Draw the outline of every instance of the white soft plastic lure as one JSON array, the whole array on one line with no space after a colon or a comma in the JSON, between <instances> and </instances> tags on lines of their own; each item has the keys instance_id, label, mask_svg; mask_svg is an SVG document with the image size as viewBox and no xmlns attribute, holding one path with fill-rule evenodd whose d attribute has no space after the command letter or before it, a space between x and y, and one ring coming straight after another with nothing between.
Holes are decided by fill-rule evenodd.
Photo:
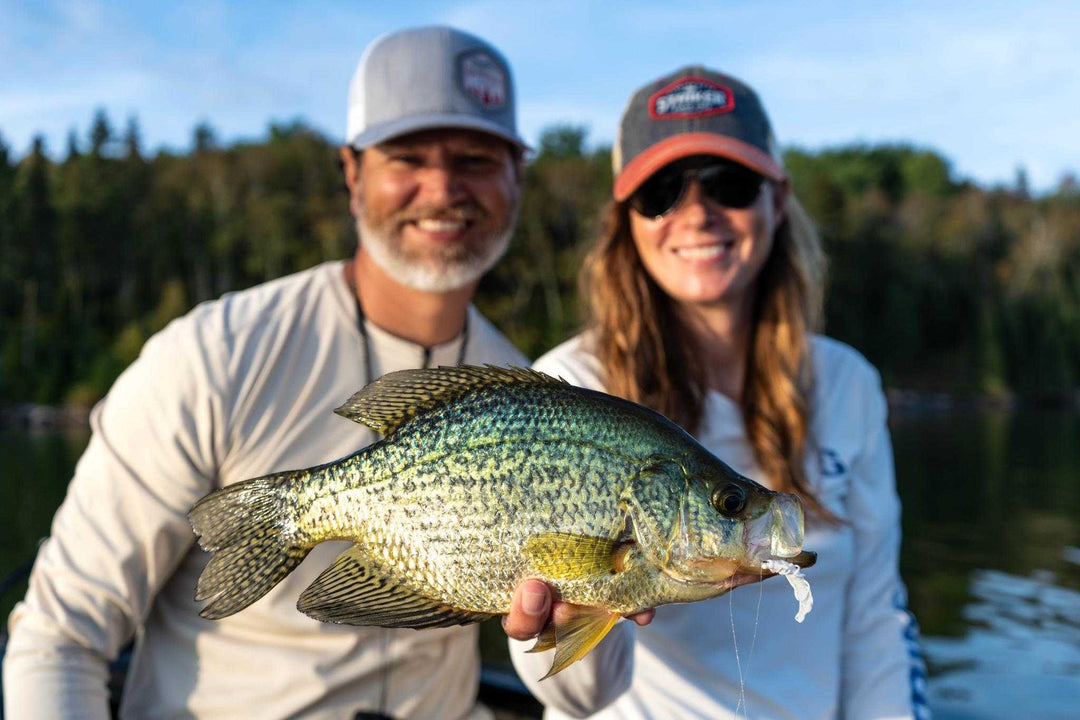
<instances>
[{"instance_id":1,"label":"white soft plastic lure","mask_svg":"<svg viewBox=\"0 0 1080 720\"><path fill-rule=\"evenodd\" d=\"M799 566L781 559L767 559L762 562L762 569L783 575L791 586L799 607L794 619L801 624L813 606L813 599L809 583L805 576L803 575Z\"/></svg>"}]
</instances>

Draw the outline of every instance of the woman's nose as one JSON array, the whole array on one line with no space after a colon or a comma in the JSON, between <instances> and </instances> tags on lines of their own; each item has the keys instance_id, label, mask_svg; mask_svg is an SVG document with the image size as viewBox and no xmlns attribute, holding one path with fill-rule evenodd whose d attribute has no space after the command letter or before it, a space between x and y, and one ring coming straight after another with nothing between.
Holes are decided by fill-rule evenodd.
<instances>
[{"instance_id":1,"label":"woman's nose","mask_svg":"<svg viewBox=\"0 0 1080 720\"><path fill-rule=\"evenodd\" d=\"M692 178L679 204L674 210L674 214L680 221L698 225L705 223L709 217L710 211L706 197L697 178Z\"/></svg>"}]
</instances>

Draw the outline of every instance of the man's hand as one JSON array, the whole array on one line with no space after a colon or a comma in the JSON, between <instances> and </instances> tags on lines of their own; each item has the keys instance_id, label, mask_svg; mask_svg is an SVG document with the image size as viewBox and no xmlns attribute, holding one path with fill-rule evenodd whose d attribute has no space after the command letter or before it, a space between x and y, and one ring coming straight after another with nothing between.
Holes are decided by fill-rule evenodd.
<instances>
[{"instance_id":1,"label":"man's hand","mask_svg":"<svg viewBox=\"0 0 1080 720\"><path fill-rule=\"evenodd\" d=\"M509 637L522 641L534 638L542 632L552 614L561 614L569 604L561 602L553 602L552 592L545 583L539 580L531 579L523 582L517 587L510 611L502 620L503 628ZM655 609L649 609L626 617L643 627L653 620Z\"/></svg>"}]
</instances>

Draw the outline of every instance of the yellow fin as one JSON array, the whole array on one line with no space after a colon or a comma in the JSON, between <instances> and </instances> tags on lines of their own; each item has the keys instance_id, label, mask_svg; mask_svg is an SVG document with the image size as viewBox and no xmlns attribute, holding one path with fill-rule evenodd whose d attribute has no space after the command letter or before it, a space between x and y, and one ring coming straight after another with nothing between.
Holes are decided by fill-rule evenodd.
<instances>
[{"instance_id":1,"label":"yellow fin","mask_svg":"<svg viewBox=\"0 0 1080 720\"><path fill-rule=\"evenodd\" d=\"M502 367L487 365L404 370L388 373L359 391L333 412L354 421L365 425L387 436L409 420L442 405L452 402L479 388L501 385L526 384L567 384L563 381L539 372L514 366Z\"/></svg>"},{"instance_id":2,"label":"yellow fin","mask_svg":"<svg viewBox=\"0 0 1080 720\"><path fill-rule=\"evenodd\" d=\"M620 616L603 608L587 606L574 606L574 614L560 622L553 620L556 641L554 662L548 672L541 680L551 677L586 655L606 636Z\"/></svg>"},{"instance_id":3,"label":"yellow fin","mask_svg":"<svg viewBox=\"0 0 1080 720\"><path fill-rule=\"evenodd\" d=\"M558 532L539 534L525 543L525 550L531 570L550 580L573 580L617 573L617 557L620 543L616 540Z\"/></svg>"},{"instance_id":4,"label":"yellow fin","mask_svg":"<svg viewBox=\"0 0 1080 720\"><path fill-rule=\"evenodd\" d=\"M536 653L550 650L556 648L556 640L555 627L553 622L549 622L544 628L541 633L537 636L535 645L525 652L529 653Z\"/></svg>"}]
</instances>

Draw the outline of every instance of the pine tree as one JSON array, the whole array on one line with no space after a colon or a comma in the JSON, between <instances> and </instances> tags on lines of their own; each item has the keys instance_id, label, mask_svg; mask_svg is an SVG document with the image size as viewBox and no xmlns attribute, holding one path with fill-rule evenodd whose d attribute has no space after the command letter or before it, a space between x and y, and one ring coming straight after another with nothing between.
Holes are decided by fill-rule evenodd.
<instances>
[{"instance_id":1,"label":"pine tree","mask_svg":"<svg viewBox=\"0 0 1080 720\"><path fill-rule=\"evenodd\" d=\"M113 139L113 132L107 116L104 109L99 109L96 113L92 123L89 137L90 141L91 154L96 157L100 157L107 154L111 148L109 147Z\"/></svg>"},{"instance_id":2,"label":"pine tree","mask_svg":"<svg viewBox=\"0 0 1080 720\"><path fill-rule=\"evenodd\" d=\"M82 154L79 148L79 143L76 131L73 129L69 131L67 142L67 152L65 160L65 164L76 161L82 156Z\"/></svg>"},{"instance_id":3,"label":"pine tree","mask_svg":"<svg viewBox=\"0 0 1080 720\"><path fill-rule=\"evenodd\" d=\"M27 373L33 400L44 400L49 391L43 389L51 379L40 371L50 363L47 332L49 315L53 309L56 285L54 268L55 250L56 216L49 176L50 164L45 152L44 139L39 135L34 138L30 154L21 162L17 173L14 191L15 207L15 234L12 245L12 259L16 278L21 278L20 346L17 354L19 369ZM38 380L36 388L32 380Z\"/></svg>"},{"instance_id":4,"label":"pine tree","mask_svg":"<svg viewBox=\"0 0 1080 720\"><path fill-rule=\"evenodd\" d=\"M123 143L125 150L124 157L129 160L142 160L140 134L138 122L135 116L131 116L128 120L123 139Z\"/></svg>"},{"instance_id":5,"label":"pine tree","mask_svg":"<svg viewBox=\"0 0 1080 720\"><path fill-rule=\"evenodd\" d=\"M207 122L202 122L196 126L193 135L193 146L196 153L202 153L210 151L217 147L217 142L215 134L211 126Z\"/></svg>"}]
</instances>

